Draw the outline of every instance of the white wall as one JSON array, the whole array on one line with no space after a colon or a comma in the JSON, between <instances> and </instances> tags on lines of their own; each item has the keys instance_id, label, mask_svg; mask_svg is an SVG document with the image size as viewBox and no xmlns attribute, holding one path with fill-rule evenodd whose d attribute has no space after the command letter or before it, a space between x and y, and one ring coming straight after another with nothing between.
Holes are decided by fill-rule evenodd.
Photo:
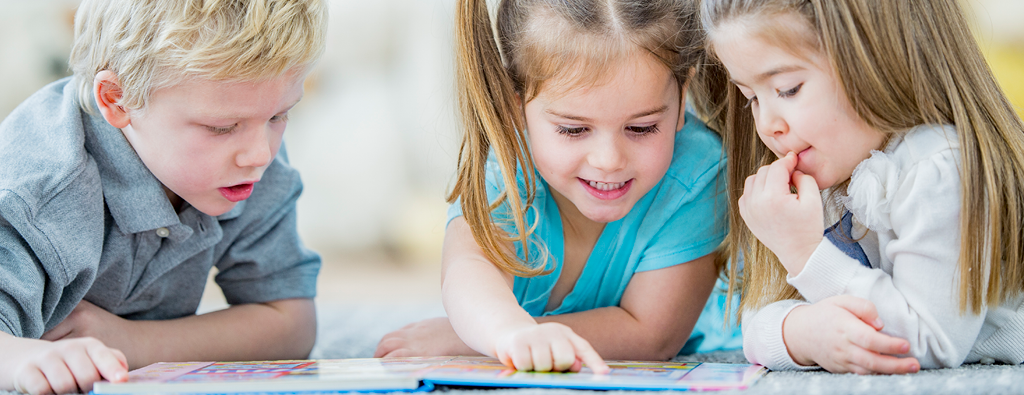
<instances>
[{"instance_id":1,"label":"white wall","mask_svg":"<svg viewBox=\"0 0 1024 395\"><path fill-rule=\"evenodd\" d=\"M307 242L325 252L379 248L395 250L421 258L438 257L446 206L444 198L457 156L457 124L453 108L451 0L332 0L327 50L303 102L296 110L286 138L292 163L303 172L307 188L300 205L300 229Z\"/></svg>"}]
</instances>

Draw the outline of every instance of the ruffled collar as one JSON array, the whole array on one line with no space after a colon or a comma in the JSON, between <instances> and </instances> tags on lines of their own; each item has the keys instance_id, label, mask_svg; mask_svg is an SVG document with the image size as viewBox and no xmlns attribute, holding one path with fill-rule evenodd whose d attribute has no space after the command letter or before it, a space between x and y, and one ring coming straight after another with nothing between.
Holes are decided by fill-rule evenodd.
<instances>
[{"instance_id":1,"label":"ruffled collar","mask_svg":"<svg viewBox=\"0 0 1024 395\"><path fill-rule=\"evenodd\" d=\"M905 170L903 166L913 166L908 161L910 153L907 149L897 149L905 143L912 145L919 156L958 146L955 129L952 125L919 125L901 133L895 134L881 151L875 149L870 152L871 156L863 161L854 169L844 197L839 199L853 215L856 221L873 231L880 233L890 231L892 227L890 216L892 202L899 187L901 175Z\"/></svg>"},{"instance_id":2,"label":"ruffled collar","mask_svg":"<svg viewBox=\"0 0 1024 395\"><path fill-rule=\"evenodd\" d=\"M862 162L855 168L847 189L847 196L841 199L846 208L852 213L857 222L876 232L884 232L893 228L890 219L890 204L897 190L900 172L900 163L887 152L873 150L870 157Z\"/></svg>"},{"instance_id":3,"label":"ruffled collar","mask_svg":"<svg viewBox=\"0 0 1024 395\"><path fill-rule=\"evenodd\" d=\"M883 150L872 150L869 157L855 167L846 190L847 195L840 199L844 206L850 211L857 222L876 232L885 232L892 229L890 217L890 204L897 190L900 176L900 162L893 155L895 148L903 141L904 133L899 133L892 136Z\"/></svg>"}]
</instances>

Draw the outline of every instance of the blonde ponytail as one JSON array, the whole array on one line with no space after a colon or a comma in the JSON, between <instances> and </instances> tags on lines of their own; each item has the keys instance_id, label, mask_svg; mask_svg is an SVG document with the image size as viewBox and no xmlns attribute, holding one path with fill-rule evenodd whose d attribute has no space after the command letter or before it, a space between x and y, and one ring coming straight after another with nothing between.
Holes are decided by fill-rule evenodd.
<instances>
[{"instance_id":1,"label":"blonde ponytail","mask_svg":"<svg viewBox=\"0 0 1024 395\"><path fill-rule=\"evenodd\" d=\"M447 199L450 204L460 198L464 217L471 229L475 240L489 260L504 271L519 276L538 275L545 267L530 267L521 262L505 242L518 241L522 246L524 256L529 257L529 238L531 231L525 227L525 212L532 204L536 189L532 157L528 149L522 112L511 77L502 62L501 55L493 34L486 0L459 0L456 12L456 72L458 97L465 131L459 154L458 177L455 186ZM485 186L487 153L492 147L502 171L504 191L493 203L488 200ZM507 235L496 225L491 213L501 205L507 205L509 219L515 225L515 235ZM517 176L517 169L521 169L525 180L525 191L520 191Z\"/></svg>"}]
</instances>

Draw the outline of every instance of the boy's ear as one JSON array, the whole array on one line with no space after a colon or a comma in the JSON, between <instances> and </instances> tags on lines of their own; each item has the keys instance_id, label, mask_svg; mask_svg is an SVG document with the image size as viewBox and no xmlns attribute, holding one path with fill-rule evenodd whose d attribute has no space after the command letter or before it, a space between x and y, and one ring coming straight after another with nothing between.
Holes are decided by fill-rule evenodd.
<instances>
[{"instance_id":1,"label":"boy's ear","mask_svg":"<svg viewBox=\"0 0 1024 395\"><path fill-rule=\"evenodd\" d=\"M118 129L126 127L130 124L130 118L125 108L117 103L122 97L123 92L118 79L115 73L109 70L103 70L96 74L93 87L95 99L99 110L102 115L107 122Z\"/></svg>"}]
</instances>

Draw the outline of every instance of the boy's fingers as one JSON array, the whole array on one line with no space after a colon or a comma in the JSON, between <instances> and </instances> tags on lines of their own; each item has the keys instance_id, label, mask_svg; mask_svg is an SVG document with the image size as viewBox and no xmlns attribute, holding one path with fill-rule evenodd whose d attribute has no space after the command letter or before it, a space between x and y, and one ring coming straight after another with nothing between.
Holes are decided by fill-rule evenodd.
<instances>
[{"instance_id":1,"label":"boy's fingers","mask_svg":"<svg viewBox=\"0 0 1024 395\"><path fill-rule=\"evenodd\" d=\"M865 299L847 295L843 295L829 298L834 305L841 307L850 312L865 323L871 326L876 330L881 330L884 324L878 315L875 305L871 302Z\"/></svg>"},{"instance_id":2,"label":"boy's fingers","mask_svg":"<svg viewBox=\"0 0 1024 395\"><path fill-rule=\"evenodd\" d=\"M128 380L127 362L122 352L118 350L99 345L87 348L87 352L95 367L103 378L111 382L123 382Z\"/></svg>"},{"instance_id":3,"label":"boy's fingers","mask_svg":"<svg viewBox=\"0 0 1024 395\"><path fill-rule=\"evenodd\" d=\"M17 373L14 388L15 392L33 394L49 394L54 392L47 381L46 378L40 370L35 368L31 368L27 369L23 369Z\"/></svg>"},{"instance_id":4,"label":"boy's fingers","mask_svg":"<svg viewBox=\"0 0 1024 395\"><path fill-rule=\"evenodd\" d=\"M607 374L610 370L605 362L587 341L575 334L572 334L569 338L573 345L577 356L581 359L583 363L597 374Z\"/></svg>"},{"instance_id":5,"label":"boy's fingers","mask_svg":"<svg viewBox=\"0 0 1024 395\"><path fill-rule=\"evenodd\" d=\"M54 393L63 394L77 392L78 388L73 376L62 358L55 361L50 359L47 363L40 365L40 370L45 377L47 383Z\"/></svg>"},{"instance_id":6,"label":"boy's fingers","mask_svg":"<svg viewBox=\"0 0 1024 395\"><path fill-rule=\"evenodd\" d=\"M129 365L128 364L127 359L123 352L118 349L110 349L116 358L124 368L127 371ZM127 374L125 378L127 379Z\"/></svg>"},{"instance_id":7,"label":"boy's fingers","mask_svg":"<svg viewBox=\"0 0 1024 395\"><path fill-rule=\"evenodd\" d=\"M84 393L90 392L94 383L100 380L101 376L93 362L85 350L81 352L76 352L66 356L65 361L79 389Z\"/></svg>"}]
</instances>

